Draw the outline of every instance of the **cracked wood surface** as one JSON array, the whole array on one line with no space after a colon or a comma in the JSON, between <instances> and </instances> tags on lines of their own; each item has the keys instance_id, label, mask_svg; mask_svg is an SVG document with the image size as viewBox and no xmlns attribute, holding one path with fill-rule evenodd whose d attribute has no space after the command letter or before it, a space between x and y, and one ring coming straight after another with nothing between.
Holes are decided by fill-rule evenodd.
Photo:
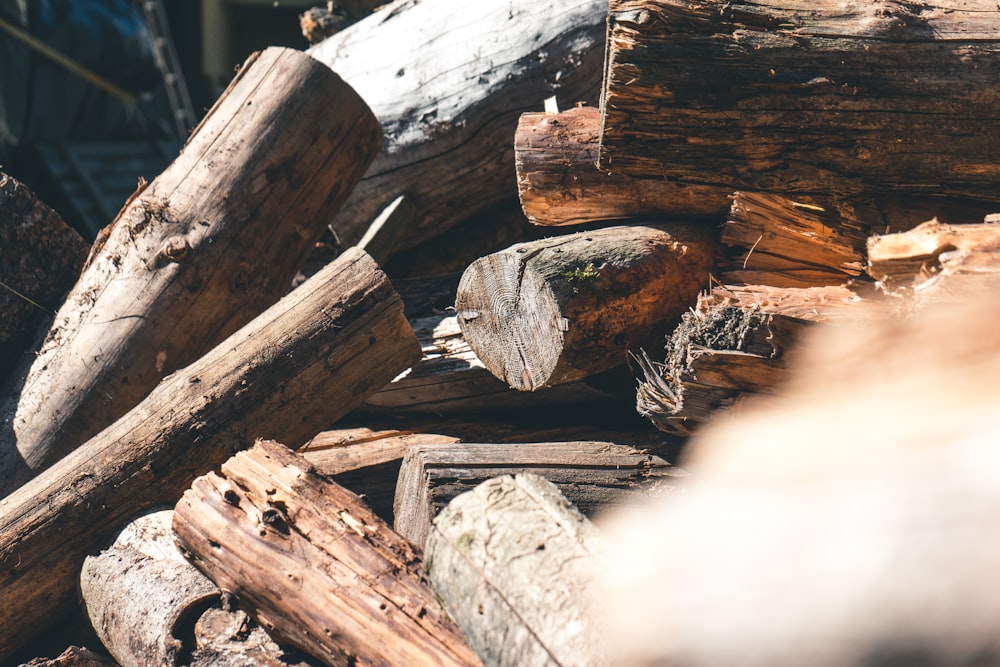
<instances>
[{"instance_id":1,"label":"cracked wood surface","mask_svg":"<svg viewBox=\"0 0 1000 667\"><path fill-rule=\"evenodd\" d=\"M211 473L196 480L177 505L173 525L183 550L198 568L250 610L265 627L330 665L429 665L473 667L480 664L424 578L420 551L376 516L358 496L319 475L305 459L274 441L259 441L252 449L238 454L222 465L221 474Z\"/></svg>"},{"instance_id":2,"label":"cracked wood surface","mask_svg":"<svg viewBox=\"0 0 1000 667\"><path fill-rule=\"evenodd\" d=\"M603 638L591 622L590 594L598 573L597 563L603 548L597 530L549 481L529 473L496 477L455 498L434 522L426 544L426 567L435 590L487 667L604 665Z\"/></svg>"}]
</instances>

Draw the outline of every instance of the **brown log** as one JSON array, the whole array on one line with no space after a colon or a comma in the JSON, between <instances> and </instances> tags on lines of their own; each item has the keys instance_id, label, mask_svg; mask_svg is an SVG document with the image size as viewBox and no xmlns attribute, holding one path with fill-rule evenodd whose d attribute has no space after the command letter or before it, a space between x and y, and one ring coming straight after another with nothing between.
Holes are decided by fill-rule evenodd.
<instances>
[{"instance_id":1,"label":"brown log","mask_svg":"<svg viewBox=\"0 0 1000 667\"><path fill-rule=\"evenodd\" d=\"M626 349L635 349L660 338L675 319L693 304L699 291L705 287L718 251L707 232L689 224L643 225L613 227L521 244L477 260L464 273L457 292L455 305L463 335L488 370L518 390L530 390L577 380L626 363Z\"/></svg>"},{"instance_id":2,"label":"brown log","mask_svg":"<svg viewBox=\"0 0 1000 667\"><path fill-rule=\"evenodd\" d=\"M195 565L252 612L264 626L330 665L480 665L425 580L420 552L390 529L354 494L317 474L306 460L274 441L260 441L250 450L236 455L222 466L221 475L210 473L196 480L177 505L173 525L181 546Z\"/></svg>"},{"instance_id":3,"label":"brown log","mask_svg":"<svg viewBox=\"0 0 1000 667\"><path fill-rule=\"evenodd\" d=\"M722 232L721 240L731 258L728 269L719 275L724 284L764 284L779 287L810 287L841 284L863 274L868 228L848 212L807 200L798 201L777 195L739 191L734 193L728 218Z\"/></svg>"},{"instance_id":4,"label":"brown log","mask_svg":"<svg viewBox=\"0 0 1000 667\"><path fill-rule=\"evenodd\" d=\"M994 575L1000 559L1000 468L996 467L1000 362L1000 309L995 292L979 292L960 306L940 303L908 317L879 316L862 327L815 327L795 372L780 395L745 405L741 412L707 426L685 449L685 463L694 481L680 502L654 503L615 522L602 522L612 548L595 591L602 605L598 624L614 645L613 664L768 667L870 665L970 665L1000 655L1000 612Z\"/></svg>"},{"instance_id":5,"label":"brown log","mask_svg":"<svg viewBox=\"0 0 1000 667\"><path fill-rule=\"evenodd\" d=\"M21 667L118 667L118 663L106 655L89 650L84 647L70 646L57 657L52 659L44 658L36 658L24 663Z\"/></svg>"},{"instance_id":6,"label":"brown log","mask_svg":"<svg viewBox=\"0 0 1000 667\"><path fill-rule=\"evenodd\" d=\"M409 446L402 463L394 501L394 529L419 546L426 543L432 521L453 498L489 479L528 470L554 484L577 509L588 517L598 511L644 495L669 492L685 474L658 455L623 444L595 441L537 442L512 444L440 443L422 443Z\"/></svg>"},{"instance_id":7,"label":"brown log","mask_svg":"<svg viewBox=\"0 0 1000 667\"><path fill-rule=\"evenodd\" d=\"M600 165L616 173L657 177L692 185L719 185L741 190L772 191L795 197L804 194L849 201L859 196L889 192L996 200L998 136L990 130L997 124L1000 99L992 90L983 95L983 83L1000 76L1000 65L993 55L1000 39L997 5L986 0L911 3L892 0L848 4L829 0L812 3L759 1L612 0L609 7L608 65L601 105L602 116Z\"/></svg>"},{"instance_id":8,"label":"brown log","mask_svg":"<svg viewBox=\"0 0 1000 667\"><path fill-rule=\"evenodd\" d=\"M600 113L596 107L583 106L552 114L534 112L522 114L515 135L515 163L520 201L527 219L534 224L550 226L573 225L592 221L635 219L680 212L688 216L721 217L727 211L732 188L681 183L661 177L633 177L598 168Z\"/></svg>"},{"instance_id":9,"label":"brown log","mask_svg":"<svg viewBox=\"0 0 1000 667\"><path fill-rule=\"evenodd\" d=\"M192 362L287 293L298 268L322 231L324 223L337 210L379 148L380 126L360 97L324 65L295 50L272 48L252 57L193 134L177 159L152 183L136 192L94 247L86 269L61 310L21 390L14 390L0 437L0 495L11 490L113 422L140 401L164 376Z\"/></svg>"},{"instance_id":10,"label":"brown log","mask_svg":"<svg viewBox=\"0 0 1000 667\"><path fill-rule=\"evenodd\" d=\"M81 595L89 617L103 644L122 667L171 666L189 665L193 667L240 667L253 664L274 666L293 665L305 667L309 664L287 654L255 623L240 610L225 610L219 588L188 562L176 547L171 526L173 510L163 509L137 517L126 525L108 548L85 559L80 577Z\"/></svg>"},{"instance_id":11,"label":"brown log","mask_svg":"<svg viewBox=\"0 0 1000 667\"><path fill-rule=\"evenodd\" d=\"M428 574L437 593L485 664L498 667L530 665L605 665L602 632L590 622L593 617L587 592L599 575L596 565L603 546L595 528L565 499L553 485L535 474L497 477L454 499L436 520L427 541L426 558Z\"/></svg>"},{"instance_id":12,"label":"brown log","mask_svg":"<svg viewBox=\"0 0 1000 667\"><path fill-rule=\"evenodd\" d=\"M636 356L644 376L637 389L637 411L667 433L688 434L720 410L732 406L745 396L772 391L788 376L788 353L795 350L806 330L817 322L856 321L882 316L877 296L871 288L839 286L803 288L781 288L766 286L722 286L699 298L696 307L684 315L680 324L667 340L665 360L659 364L644 354Z\"/></svg>"},{"instance_id":13,"label":"brown log","mask_svg":"<svg viewBox=\"0 0 1000 667\"><path fill-rule=\"evenodd\" d=\"M338 73L362 95L382 122L386 146L333 223L345 244L355 244L378 213L400 194L406 194L414 204L416 218L398 247L402 250L441 234L457 224L517 196L512 138L521 112L540 108L545 98L555 95L570 105L582 100L596 104L602 75L607 6L605 0L481 0L471 3L460 0L398 0L308 50L310 54Z\"/></svg>"},{"instance_id":14,"label":"brown log","mask_svg":"<svg viewBox=\"0 0 1000 667\"><path fill-rule=\"evenodd\" d=\"M36 197L27 186L0 171L0 312L4 313L0 321L0 379L15 366L38 334L38 328L48 321L78 277L87 253L87 244L77 232L66 225L58 215Z\"/></svg>"},{"instance_id":15,"label":"brown log","mask_svg":"<svg viewBox=\"0 0 1000 667\"><path fill-rule=\"evenodd\" d=\"M279 437L297 446L360 403L419 356L419 347L404 317L399 298L375 263L360 251L351 250L191 365L169 376L142 402L113 424L0 503L0 661L60 619L60 614L73 610L77 578L84 558L135 514L154 505L174 502L195 478L262 436Z\"/></svg>"}]
</instances>

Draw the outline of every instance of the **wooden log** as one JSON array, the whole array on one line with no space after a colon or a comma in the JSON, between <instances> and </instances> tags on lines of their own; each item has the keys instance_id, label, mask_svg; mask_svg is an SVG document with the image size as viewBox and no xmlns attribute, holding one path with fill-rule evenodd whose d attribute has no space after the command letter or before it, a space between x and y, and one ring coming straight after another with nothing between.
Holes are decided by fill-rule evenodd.
<instances>
[{"instance_id":1,"label":"wooden log","mask_svg":"<svg viewBox=\"0 0 1000 667\"><path fill-rule=\"evenodd\" d=\"M739 191L733 195L730 212L721 236L722 245L728 246L729 267L719 275L724 284L764 284L779 287L810 287L841 284L848 280L863 275L868 228L853 216L830 206L808 201L798 201L777 195Z\"/></svg>"},{"instance_id":2,"label":"wooden log","mask_svg":"<svg viewBox=\"0 0 1000 667\"><path fill-rule=\"evenodd\" d=\"M103 644L122 667L145 667L149 665L205 667L240 667L251 664L284 665L305 665L294 655L288 655L255 623L242 610L225 610L219 588L188 562L176 547L171 526L173 510L163 509L140 516L128 523L109 547L85 559L80 577L81 596L88 615Z\"/></svg>"},{"instance_id":3,"label":"wooden log","mask_svg":"<svg viewBox=\"0 0 1000 667\"><path fill-rule=\"evenodd\" d=\"M601 510L644 495L669 492L685 474L658 455L628 445L597 441L539 442L510 444L442 443L419 443L408 448L402 463L394 501L395 530L419 546L426 543L432 521L453 498L489 479L528 470L556 485L570 503L587 516Z\"/></svg>"},{"instance_id":4,"label":"wooden log","mask_svg":"<svg viewBox=\"0 0 1000 667\"><path fill-rule=\"evenodd\" d=\"M64 304L22 388L13 390L0 436L0 495L9 491L91 437L137 404L164 376L192 362L284 295L304 258L379 148L380 127L361 97L322 64L295 50L274 48L252 57L196 130L177 159L154 182L136 192L95 245L84 273Z\"/></svg>"},{"instance_id":5,"label":"wooden log","mask_svg":"<svg viewBox=\"0 0 1000 667\"><path fill-rule=\"evenodd\" d=\"M811 3L759 1L612 0L609 6L608 64L601 106L600 166L616 173L657 177L682 183L850 200L861 195L888 192L957 196L993 201L1000 168L994 158L1000 146L990 129L997 123L1000 100L992 91L982 94L983 83L1000 76L1000 63L992 56L1000 40L1000 10L988 0L971 0L960 5L937 1L914 4L890 0L849 4L830 1Z\"/></svg>"},{"instance_id":6,"label":"wooden log","mask_svg":"<svg viewBox=\"0 0 1000 667\"><path fill-rule=\"evenodd\" d=\"M600 628L614 642L613 664L775 667L880 664L960 665L1000 654L1000 611L993 577L1000 554L993 527L1000 526L1000 468L987 463L996 457L998 385L1000 309L994 292L980 292L960 306L939 304L907 317L875 317L863 327L816 327L807 350L781 394L746 406L732 417L715 421L689 443L684 459L694 481L680 502L653 503L617 520L600 523L612 546L595 593L602 601Z\"/></svg>"},{"instance_id":7,"label":"wooden log","mask_svg":"<svg viewBox=\"0 0 1000 667\"><path fill-rule=\"evenodd\" d=\"M693 304L699 291L705 287L716 256L716 247L706 232L694 226L680 224L665 226L642 225L613 227L521 244L477 260L464 273L457 292L455 305L464 337L487 369L516 389L529 390L574 381L626 363L625 351L658 340L676 318Z\"/></svg>"},{"instance_id":8,"label":"wooden log","mask_svg":"<svg viewBox=\"0 0 1000 667\"><path fill-rule=\"evenodd\" d=\"M330 665L480 665L425 580L419 551L389 528L354 494L317 474L307 461L274 441L260 441L250 450L236 455L222 466L221 476L212 472L196 480L177 505L173 525L181 546L195 565L252 611L263 625Z\"/></svg>"},{"instance_id":9,"label":"wooden log","mask_svg":"<svg viewBox=\"0 0 1000 667\"><path fill-rule=\"evenodd\" d=\"M66 225L58 215L36 197L27 186L7 174L0 172L0 312L4 313L0 321L0 380L15 366L38 334L38 329L51 318L51 314L61 305L63 297L77 279L86 257L88 245L77 232Z\"/></svg>"},{"instance_id":10,"label":"wooden log","mask_svg":"<svg viewBox=\"0 0 1000 667\"><path fill-rule=\"evenodd\" d=\"M435 521L427 541L426 568L434 589L486 666L497 667L524 665L605 665L601 632L590 623L593 613L587 603L587 592L598 576L596 565L603 546L593 526L545 479L529 473L491 479L454 499Z\"/></svg>"},{"instance_id":11,"label":"wooden log","mask_svg":"<svg viewBox=\"0 0 1000 667\"><path fill-rule=\"evenodd\" d=\"M118 667L118 663L106 655L89 650L85 647L71 646L54 659L42 658L36 658L22 664L22 667Z\"/></svg>"},{"instance_id":12,"label":"wooden log","mask_svg":"<svg viewBox=\"0 0 1000 667\"><path fill-rule=\"evenodd\" d=\"M602 220L646 219L667 213L694 216L721 217L728 209L732 189L713 185L691 185L659 177L646 178L629 176L598 168L600 112L596 107L583 106L552 114L533 112L522 114L515 135L515 164L519 197L525 215L532 224L551 226L571 225Z\"/></svg>"},{"instance_id":13,"label":"wooden log","mask_svg":"<svg viewBox=\"0 0 1000 667\"><path fill-rule=\"evenodd\" d=\"M645 354L635 356L644 375L637 388L637 411L648 418L659 429L676 434L689 434L718 411L732 406L745 396L772 391L788 376L788 352L793 352L808 329L818 322L856 321L882 316L877 296L871 288L840 286L801 288L779 288L767 286L722 286L699 298L697 306L683 316L680 324L667 340L665 360L661 363L653 361Z\"/></svg>"},{"instance_id":14,"label":"wooden log","mask_svg":"<svg viewBox=\"0 0 1000 667\"><path fill-rule=\"evenodd\" d=\"M486 0L470 3L459 0L397 0L380 11L311 48L309 53L338 73L359 92L382 122L386 140L385 148L333 223L346 244L355 244L381 209L402 193L410 197L417 213L407 237L400 240L400 249L408 248L504 201L517 198L512 139L520 113L542 107L543 100L555 94L568 105L581 100L596 103L602 74L607 5L603 0Z\"/></svg>"},{"instance_id":15,"label":"wooden log","mask_svg":"<svg viewBox=\"0 0 1000 667\"><path fill-rule=\"evenodd\" d=\"M419 356L419 348L402 312L401 302L376 264L360 251L351 250L190 366L169 376L143 401L115 423L0 502L0 662L74 608L76 581L84 558L136 513L157 504L175 502L195 477L220 464L235 451L249 446L256 437L280 437L297 446L346 413Z\"/></svg>"}]
</instances>

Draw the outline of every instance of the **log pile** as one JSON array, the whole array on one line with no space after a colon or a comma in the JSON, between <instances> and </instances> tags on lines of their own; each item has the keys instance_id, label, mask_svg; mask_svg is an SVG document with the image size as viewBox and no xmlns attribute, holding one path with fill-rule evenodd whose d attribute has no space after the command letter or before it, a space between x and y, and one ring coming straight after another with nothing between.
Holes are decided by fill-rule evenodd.
<instances>
[{"instance_id":1,"label":"log pile","mask_svg":"<svg viewBox=\"0 0 1000 667\"><path fill-rule=\"evenodd\" d=\"M735 664L725 647L753 646L744 664L890 664L899 654L874 655L877 646L947 665L996 648L975 627L940 637L900 613L868 635L846 624L857 645L827 646L843 618L830 606L808 627L810 599L849 604L794 577L826 576L816 564L775 574L734 517L745 516L767 540L768 492L794 508L776 513L780 546L815 537L795 503L849 523L832 479L840 465L877 487L864 447L852 442L850 461L774 442L764 467L753 456L773 418L787 439L811 440L810 421L850 419L876 464L913 475L886 488L909 499L921 483L948 491L931 467L971 475L939 450L911 460L895 434L902 409L878 415L879 388L933 413L907 373L946 410L962 405L961 390L996 394L946 367L948 351L967 372L976 354L988 370L1000 357L984 332L996 316L967 313L1000 283L996 132L1000 8L983 0L953 4L642 0L395 1L328 4L301 17L315 43L307 52L273 47L251 57L163 174L139 187L89 251L20 182L0 174L0 304L6 304L0 414L0 662L42 664L504 665ZM701 560L737 583L744 569L719 564L729 548L750 552L745 562L791 586L771 627L799 627L793 637L726 614ZM951 578L987 620L1000 597L968 584L1000 559L965 540L978 570ZM948 521L936 515L919 527L887 520L895 544L911 552ZM637 528L617 512L635 502L657 502L672 533ZM889 600L897 583L935 575L929 557L907 570L878 572ZM932 314L947 311L969 327L943 334ZM746 598L764 606L768 582L753 580ZM652 574L640 584L628 579L631 556ZM935 605L952 610L964 600L935 590ZM662 610L687 634L655 628ZM808 410L781 402L785 391L799 391ZM943 412L933 424L943 439L953 422ZM625 610L605 632L604 607ZM824 377L837 398L824 413ZM758 442L739 442L742 418ZM717 536L698 521L714 522L733 535ZM605 579L607 601L589 595ZM650 554L681 569L664 573ZM934 346L924 370L919 346ZM55 274L42 286L38 265ZM812 478L829 486L806 494Z\"/></svg>"}]
</instances>

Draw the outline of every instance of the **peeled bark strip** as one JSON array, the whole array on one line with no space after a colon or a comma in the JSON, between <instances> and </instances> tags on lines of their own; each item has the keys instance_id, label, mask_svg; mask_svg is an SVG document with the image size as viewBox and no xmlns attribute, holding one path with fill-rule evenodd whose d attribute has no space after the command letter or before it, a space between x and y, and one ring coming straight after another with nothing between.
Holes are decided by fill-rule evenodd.
<instances>
[{"instance_id":1,"label":"peeled bark strip","mask_svg":"<svg viewBox=\"0 0 1000 667\"><path fill-rule=\"evenodd\" d=\"M410 197L415 209L414 223L397 249L406 249L517 195L512 139L520 113L541 108L544 99L556 94L567 106L583 100L596 104L602 75L607 9L605 0L397 0L367 18L311 48L309 53L339 74L361 94L382 122L386 146L333 223L345 244L356 243L379 212L401 193Z\"/></svg>"},{"instance_id":2,"label":"peeled bark strip","mask_svg":"<svg viewBox=\"0 0 1000 667\"><path fill-rule=\"evenodd\" d=\"M599 575L596 564L602 549L596 529L547 480L532 474L497 477L454 499L435 521L427 541L426 568L435 590L487 667L517 667L525 665L605 665L600 628L591 627L592 610L587 607L588 591Z\"/></svg>"},{"instance_id":3,"label":"peeled bark strip","mask_svg":"<svg viewBox=\"0 0 1000 667\"><path fill-rule=\"evenodd\" d=\"M808 328L818 322L873 319L884 315L872 290L856 291L844 286L801 288L781 288L766 286L723 286L700 298L696 307L683 316L681 323L667 341L665 362L654 362L644 353L636 357L644 376L637 389L637 411L667 433L688 434L719 410L734 405L742 396L770 391L788 376L787 352L797 345Z\"/></svg>"},{"instance_id":4,"label":"peeled bark strip","mask_svg":"<svg viewBox=\"0 0 1000 667\"><path fill-rule=\"evenodd\" d=\"M672 322L695 302L698 292L707 285L717 251L707 232L694 226L678 224L653 226L639 225L608 228L519 244L477 260L466 270L459 285L455 305L464 337L488 370L517 390L529 390L574 381L626 363L626 351L660 339Z\"/></svg>"},{"instance_id":5,"label":"peeled bark strip","mask_svg":"<svg viewBox=\"0 0 1000 667\"><path fill-rule=\"evenodd\" d=\"M840 284L863 273L868 232L866 226L852 216L843 214L838 210L806 201L796 201L782 196L741 191L734 194L728 219L723 229L721 241L733 255L729 269L721 275L723 283L765 284L780 287L810 287Z\"/></svg>"},{"instance_id":6,"label":"peeled bark strip","mask_svg":"<svg viewBox=\"0 0 1000 667\"><path fill-rule=\"evenodd\" d=\"M415 444L408 449L402 463L394 501L395 530L419 546L426 543L432 521L452 499L486 480L527 470L553 483L578 510L589 516L598 510L649 494L668 492L685 474L659 456L627 445L596 441L538 442L512 444L436 443Z\"/></svg>"},{"instance_id":7,"label":"peeled bark strip","mask_svg":"<svg viewBox=\"0 0 1000 667\"><path fill-rule=\"evenodd\" d=\"M646 218L666 213L690 216L723 216L728 209L732 188L684 184L659 177L646 178L629 176L598 168L600 113L596 107L578 107L555 114L531 112L521 116L515 135L515 163L520 201L527 219L537 225L554 226L571 225L595 221Z\"/></svg>"},{"instance_id":8,"label":"peeled bark strip","mask_svg":"<svg viewBox=\"0 0 1000 667\"><path fill-rule=\"evenodd\" d=\"M212 472L196 480L177 505L173 525L181 546L195 565L255 614L260 623L329 665L419 665L468 666L480 664L424 579L419 551L389 528L356 495L318 475L306 460L274 441L260 441L248 451L236 455L222 466L221 476Z\"/></svg>"},{"instance_id":9,"label":"peeled bark strip","mask_svg":"<svg viewBox=\"0 0 1000 667\"><path fill-rule=\"evenodd\" d=\"M167 377L146 399L108 428L0 502L0 662L74 607L77 576L85 556L93 551L138 512L158 504L175 502L195 477L213 468L260 437L278 437L297 446L365 400L372 392L419 358L419 347L403 315L400 300L377 265L361 251L351 250L191 365Z\"/></svg>"},{"instance_id":10,"label":"peeled bark strip","mask_svg":"<svg viewBox=\"0 0 1000 667\"><path fill-rule=\"evenodd\" d=\"M0 379L17 364L22 354L38 334L37 330L61 304L63 297L77 279L87 254L87 244L77 232L66 225L56 213L42 202L21 182L0 171L0 314Z\"/></svg>"},{"instance_id":11,"label":"peeled bark strip","mask_svg":"<svg viewBox=\"0 0 1000 667\"><path fill-rule=\"evenodd\" d=\"M82 277L68 297L18 397L14 389L0 440L0 496L24 482L27 469L35 474L113 422L140 401L166 375L189 364L283 296L326 222L343 202L379 148L380 126L361 98L327 67L296 50L273 48L252 57L193 134L177 159L153 182L136 192L95 245Z\"/></svg>"},{"instance_id":12,"label":"peeled bark strip","mask_svg":"<svg viewBox=\"0 0 1000 667\"><path fill-rule=\"evenodd\" d=\"M1000 10L991 0L908 2L889 0L845 3L823 0L807 4L787 0L767 1L610 0L607 69L603 95L600 166L622 174L658 177L683 183L847 199L880 192L923 193L995 200L999 169L1000 136L991 131L1000 119L1000 93L990 83L1000 77Z\"/></svg>"},{"instance_id":13,"label":"peeled bark strip","mask_svg":"<svg viewBox=\"0 0 1000 667\"><path fill-rule=\"evenodd\" d=\"M172 510L160 510L139 517L127 524L108 548L86 559L80 576L81 592L89 618L101 641L122 667L173 666L208 667L240 667L253 664L280 665L308 665L285 655L281 648L242 611L227 611L221 608L221 593L217 586L189 563L176 547L171 526Z\"/></svg>"}]
</instances>

